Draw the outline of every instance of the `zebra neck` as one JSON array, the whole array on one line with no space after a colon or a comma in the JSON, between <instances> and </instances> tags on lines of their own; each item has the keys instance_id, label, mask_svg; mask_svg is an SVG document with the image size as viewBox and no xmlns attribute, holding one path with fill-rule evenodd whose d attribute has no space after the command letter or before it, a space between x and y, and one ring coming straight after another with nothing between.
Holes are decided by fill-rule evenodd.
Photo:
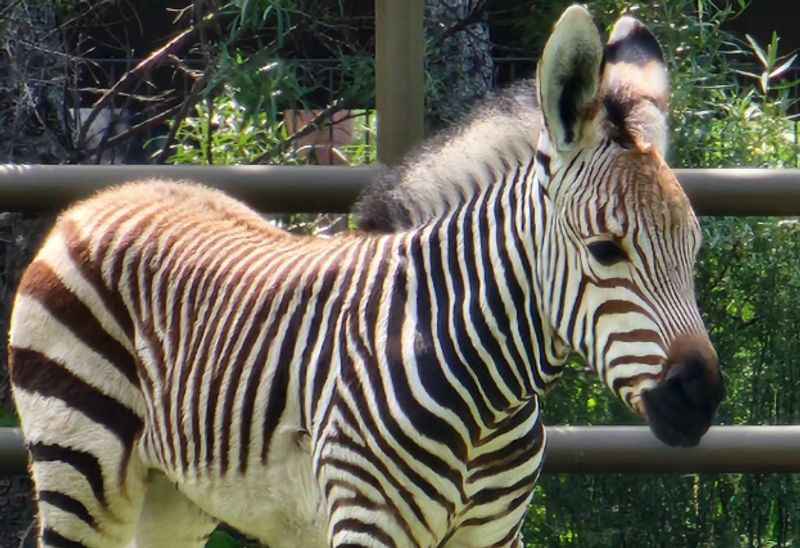
<instances>
[{"instance_id":1,"label":"zebra neck","mask_svg":"<svg viewBox=\"0 0 800 548\"><path fill-rule=\"evenodd\" d=\"M446 391L454 385L461 396L473 398L471 403L496 420L505 412L544 392L560 372L560 364L548 347L552 345L535 297L534 280L536 249L529 241L535 236L531 196L532 166L517 165L510 168L497 183L477 194L450 215L404 237L402 253L409 266L406 287L414 328L413 354L420 379L444 376L441 383L430 383Z\"/></svg>"}]
</instances>

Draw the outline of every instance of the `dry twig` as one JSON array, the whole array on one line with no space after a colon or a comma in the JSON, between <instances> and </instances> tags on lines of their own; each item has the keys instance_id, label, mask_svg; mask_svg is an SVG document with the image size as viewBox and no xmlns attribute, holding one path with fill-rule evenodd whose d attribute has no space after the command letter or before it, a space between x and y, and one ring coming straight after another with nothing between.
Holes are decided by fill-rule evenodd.
<instances>
[{"instance_id":1,"label":"dry twig","mask_svg":"<svg viewBox=\"0 0 800 548\"><path fill-rule=\"evenodd\" d=\"M188 45L198 31L200 26L205 27L213 24L214 20L219 17L220 11L206 15L198 24L191 27L182 32L163 46L152 53L127 72L107 91L93 104L91 111L80 128L77 146L81 147L85 141L88 130L101 111L114 97L137 77L159 65L170 60L175 53Z\"/></svg>"}]
</instances>

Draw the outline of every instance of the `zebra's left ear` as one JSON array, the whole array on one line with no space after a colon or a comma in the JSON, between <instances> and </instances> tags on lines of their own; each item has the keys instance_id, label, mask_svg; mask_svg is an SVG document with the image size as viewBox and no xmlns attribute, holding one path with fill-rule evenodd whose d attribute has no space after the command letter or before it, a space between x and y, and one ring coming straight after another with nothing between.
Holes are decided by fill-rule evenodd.
<instances>
[{"instance_id":1,"label":"zebra's left ear","mask_svg":"<svg viewBox=\"0 0 800 548\"><path fill-rule=\"evenodd\" d=\"M625 15L615 23L604 52L601 74L600 96L605 112L605 129L607 134L624 146L646 151L654 148L665 156L668 140L668 112L670 89L668 75L661 48L652 33L639 20Z\"/></svg>"}]
</instances>

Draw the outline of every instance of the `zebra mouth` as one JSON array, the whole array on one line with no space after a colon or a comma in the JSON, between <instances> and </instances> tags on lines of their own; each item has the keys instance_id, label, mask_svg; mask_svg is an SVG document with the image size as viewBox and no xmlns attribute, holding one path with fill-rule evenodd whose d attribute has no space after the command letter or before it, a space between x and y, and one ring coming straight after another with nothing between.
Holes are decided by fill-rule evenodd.
<instances>
[{"instance_id":1,"label":"zebra mouth","mask_svg":"<svg viewBox=\"0 0 800 548\"><path fill-rule=\"evenodd\" d=\"M655 387L642 391L640 403L652 431L658 439L669 445L687 447L696 446L709 428L717 408L724 396L725 390L716 353L707 338L694 335L685 335L676 338L671 345L668 359L663 366L664 376Z\"/></svg>"},{"instance_id":2,"label":"zebra mouth","mask_svg":"<svg viewBox=\"0 0 800 548\"><path fill-rule=\"evenodd\" d=\"M722 398L722 393L714 394L700 401L693 397L677 379L666 379L655 388L643 392L641 398L643 414L647 419L651 430L658 439L669 446L691 447L696 446L711 425L717 406Z\"/></svg>"}]
</instances>

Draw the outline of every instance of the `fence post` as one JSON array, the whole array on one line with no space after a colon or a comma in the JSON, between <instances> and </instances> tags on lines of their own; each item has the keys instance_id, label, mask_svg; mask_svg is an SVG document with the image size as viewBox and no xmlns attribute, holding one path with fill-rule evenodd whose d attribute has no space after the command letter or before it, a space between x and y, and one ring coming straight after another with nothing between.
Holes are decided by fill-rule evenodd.
<instances>
[{"instance_id":1,"label":"fence post","mask_svg":"<svg viewBox=\"0 0 800 548\"><path fill-rule=\"evenodd\" d=\"M424 135L424 36L423 32L424 0L375 0L376 66L376 99L378 115L378 160L385 164L396 164L412 146L421 141Z\"/></svg>"}]
</instances>

